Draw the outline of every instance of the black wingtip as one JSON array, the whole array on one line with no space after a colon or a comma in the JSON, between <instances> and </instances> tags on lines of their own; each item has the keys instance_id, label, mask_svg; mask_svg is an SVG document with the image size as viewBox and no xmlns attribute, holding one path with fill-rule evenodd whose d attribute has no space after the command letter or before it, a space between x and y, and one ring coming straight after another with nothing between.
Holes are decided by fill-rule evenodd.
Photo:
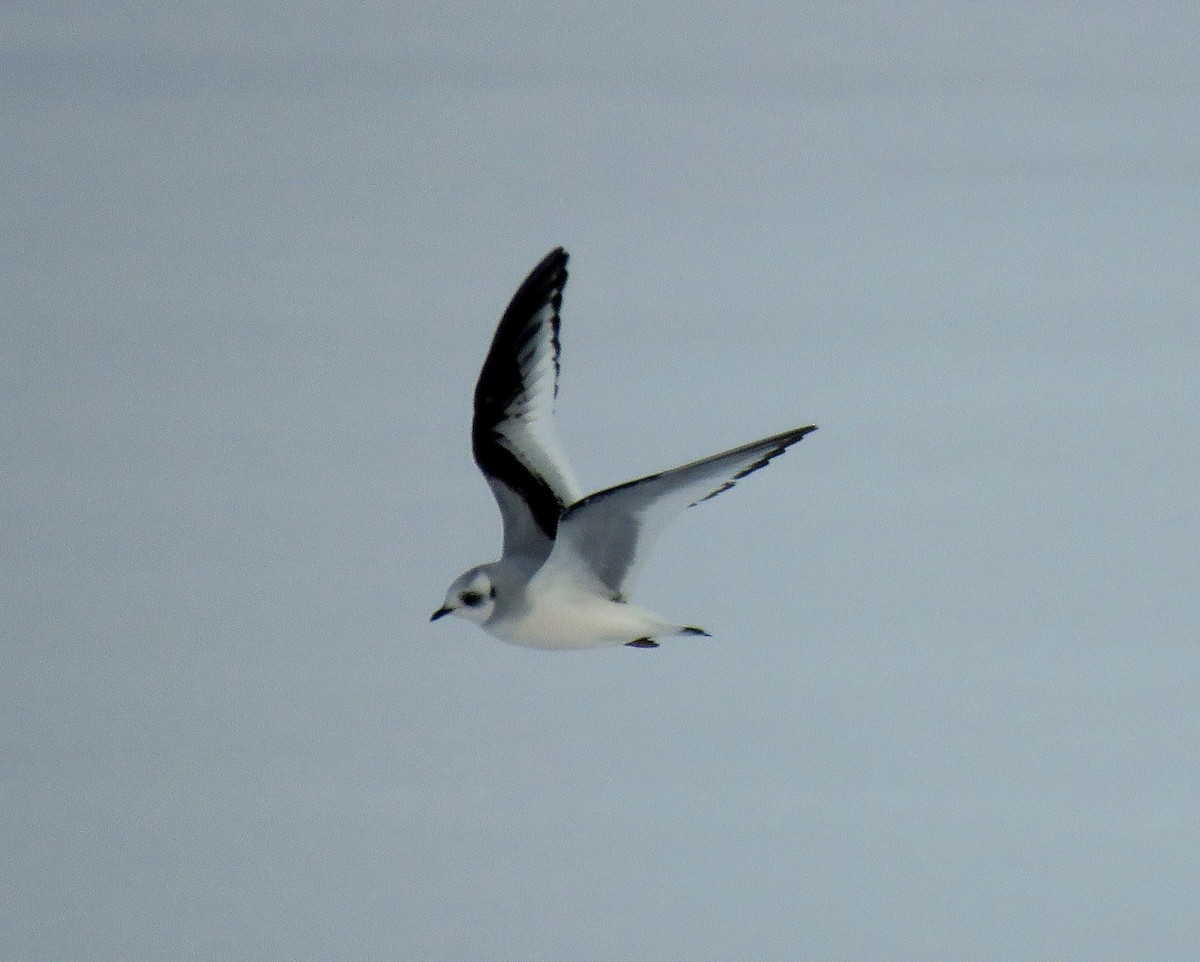
<instances>
[{"instance_id":1,"label":"black wingtip","mask_svg":"<svg viewBox=\"0 0 1200 962\"><path fill-rule=\"evenodd\" d=\"M777 440L780 442L779 451L781 452L793 444L799 441L809 434L817 430L818 426L814 424L794 429L777 436Z\"/></svg>"},{"instance_id":2,"label":"black wingtip","mask_svg":"<svg viewBox=\"0 0 1200 962\"><path fill-rule=\"evenodd\" d=\"M778 434L747 445L734 451L743 451L760 446L767 446L760 458L739 472L719 487L692 504L692 507L711 499L735 486L736 482L765 466L797 442L817 429L817 425L808 425Z\"/></svg>"},{"instance_id":3,"label":"black wingtip","mask_svg":"<svg viewBox=\"0 0 1200 962\"><path fill-rule=\"evenodd\" d=\"M710 633L701 628L693 626L685 626L680 631L681 635L712 637Z\"/></svg>"},{"instance_id":4,"label":"black wingtip","mask_svg":"<svg viewBox=\"0 0 1200 962\"><path fill-rule=\"evenodd\" d=\"M659 647L659 643L648 637L641 638L625 643L627 647L647 649Z\"/></svg>"},{"instance_id":5,"label":"black wingtip","mask_svg":"<svg viewBox=\"0 0 1200 962\"><path fill-rule=\"evenodd\" d=\"M530 315L547 302L553 304L556 314L561 306L562 291L568 279L567 265L570 255L560 246L551 250L529 273L512 297L500 324L501 330L507 326L520 326Z\"/></svg>"},{"instance_id":6,"label":"black wingtip","mask_svg":"<svg viewBox=\"0 0 1200 962\"><path fill-rule=\"evenodd\" d=\"M545 279L565 271L570 255L562 246L557 246L547 253L537 265L532 269L523 285L539 286L545 283Z\"/></svg>"}]
</instances>

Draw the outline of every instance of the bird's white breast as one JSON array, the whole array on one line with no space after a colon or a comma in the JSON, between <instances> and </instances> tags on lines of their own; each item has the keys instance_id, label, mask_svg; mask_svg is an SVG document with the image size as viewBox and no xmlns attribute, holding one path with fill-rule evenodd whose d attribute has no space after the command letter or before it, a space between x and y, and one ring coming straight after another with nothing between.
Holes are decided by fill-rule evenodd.
<instances>
[{"instance_id":1,"label":"bird's white breast","mask_svg":"<svg viewBox=\"0 0 1200 962\"><path fill-rule=\"evenodd\" d=\"M620 645L647 636L666 625L663 620L635 606L613 602L584 592L531 592L530 604L518 614L489 623L484 627L496 637L515 644L542 649L577 649Z\"/></svg>"}]
</instances>

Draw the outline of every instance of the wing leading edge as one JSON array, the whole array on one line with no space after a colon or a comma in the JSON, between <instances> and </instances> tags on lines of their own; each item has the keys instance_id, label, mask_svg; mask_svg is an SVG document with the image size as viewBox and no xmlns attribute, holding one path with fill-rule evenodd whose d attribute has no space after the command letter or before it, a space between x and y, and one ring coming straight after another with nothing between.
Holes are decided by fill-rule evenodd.
<instances>
[{"instance_id":1,"label":"wing leading edge","mask_svg":"<svg viewBox=\"0 0 1200 962\"><path fill-rule=\"evenodd\" d=\"M558 384L560 311L563 291L568 278L568 254L561 247L553 250L537 265L515 293L499 323L475 389L472 440L473 457L492 489L503 519L503 556L521 555L541 561L549 555L563 511L581 495L553 429L553 413Z\"/></svg>"}]
</instances>

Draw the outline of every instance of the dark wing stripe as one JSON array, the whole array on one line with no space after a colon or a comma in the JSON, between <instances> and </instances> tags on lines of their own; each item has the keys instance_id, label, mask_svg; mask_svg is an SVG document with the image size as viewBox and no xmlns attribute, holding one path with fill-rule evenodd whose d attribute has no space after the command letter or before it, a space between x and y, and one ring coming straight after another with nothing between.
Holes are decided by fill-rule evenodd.
<instances>
[{"instance_id":1,"label":"dark wing stripe","mask_svg":"<svg viewBox=\"0 0 1200 962\"><path fill-rule=\"evenodd\" d=\"M548 538L553 539L564 505L550 485L503 444L497 428L507 420L524 414L536 400L526 379L537 354L537 339L543 325L550 324L552 357L555 377L552 393L557 394L561 293L567 280L567 253L560 247L550 252L532 272L513 296L497 328L475 389L472 447L476 462L485 475L496 478L524 499L535 522ZM549 319L544 316L547 305L551 311Z\"/></svg>"},{"instance_id":2,"label":"dark wing stripe","mask_svg":"<svg viewBox=\"0 0 1200 962\"><path fill-rule=\"evenodd\" d=\"M778 445L769 450L761 458L737 473L733 477L689 506L693 507L702 502L711 499L735 486L737 481L766 466L772 460L781 454L789 447L800 440L806 435L817 429L817 425L810 425L785 434L779 440Z\"/></svg>"},{"instance_id":3,"label":"dark wing stripe","mask_svg":"<svg viewBox=\"0 0 1200 962\"><path fill-rule=\"evenodd\" d=\"M495 479L518 495L528 507L530 514L540 530L552 541L555 537L559 520L565 508L551 487L501 444L493 443L482 448L475 446L475 460L484 474Z\"/></svg>"}]
</instances>

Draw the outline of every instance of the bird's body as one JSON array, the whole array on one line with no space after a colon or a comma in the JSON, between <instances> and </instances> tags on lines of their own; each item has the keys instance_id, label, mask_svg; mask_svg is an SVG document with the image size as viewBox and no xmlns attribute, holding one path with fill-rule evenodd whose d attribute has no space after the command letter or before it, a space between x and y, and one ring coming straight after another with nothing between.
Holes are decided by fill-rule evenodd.
<instances>
[{"instance_id":1,"label":"bird's body","mask_svg":"<svg viewBox=\"0 0 1200 962\"><path fill-rule=\"evenodd\" d=\"M546 649L585 648L624 644L655 635L690 633L685 626L676 625L644 609L626 602L615 601L581 588L570 586L546 586L535 578L526 584L523 591L515 591L509 596L514 603L501 608L485 627L499 637L524 646Z\"/></svg>"},{"instance_id":2,"label":"bird's body","mask_svg":"<svg viewBox=\"0 0 1200 962\"><path fill-rule=\"evenodd\" d=\"M475 458L495 495L505 525L501 560L472 568L456 579L432 620L453 613L474 621L497 638L523 646L546 649L576 649L622 645L656 647L655 636L708 634L701 629L666 619L628 602L628 590L651 544L669 520L686 507L717 495L815 429L812 425L784 432L683 466L612 487L583 498L554 435L551 420L557 388L561 294L567 278L567 253L558 247L536 267L515 294L498 327L476 388L472 441Z\"/></svg>"}]
</instances>

